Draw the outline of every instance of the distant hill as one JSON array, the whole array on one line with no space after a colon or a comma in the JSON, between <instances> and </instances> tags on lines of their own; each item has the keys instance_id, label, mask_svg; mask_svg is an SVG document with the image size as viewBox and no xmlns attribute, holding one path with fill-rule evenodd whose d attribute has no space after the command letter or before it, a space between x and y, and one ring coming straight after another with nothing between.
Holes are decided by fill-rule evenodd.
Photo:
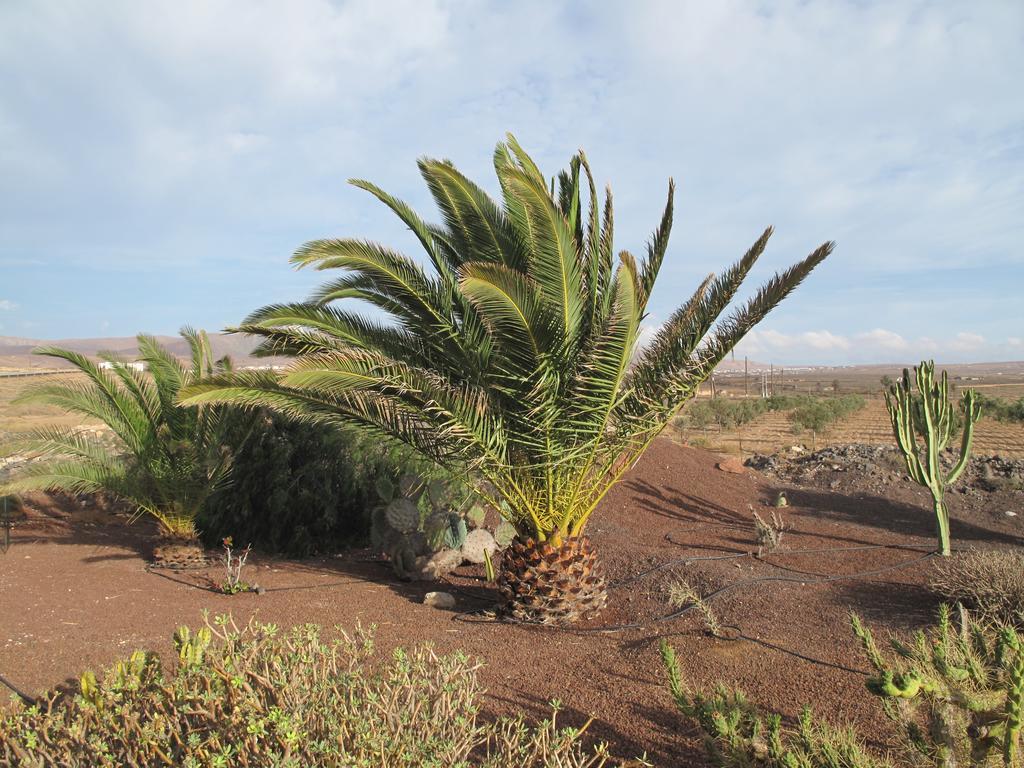
<instances>
[{"instance_id":1,"label":"distant hill","mask_svg":"<svg viewBox=\"0 0 1024 768\"><path fill-rule=\"evenodd\" d=\"M112 352L128 358L134 357L138 352L135 337L127 337L45 340L0 336L0 368L15 369L49 368L69 367L56 359L32 354L33 349L42 346L55 346L69 349L91 357L100 352ZM215 357L230 356L238 366L266 362L253 357L252 352L259 342L251 336L211 333L209 336ZM190 353L187 343L180 336L156 336L157 340L177 356L188 357Z\"/></svg>"}]
</instances>

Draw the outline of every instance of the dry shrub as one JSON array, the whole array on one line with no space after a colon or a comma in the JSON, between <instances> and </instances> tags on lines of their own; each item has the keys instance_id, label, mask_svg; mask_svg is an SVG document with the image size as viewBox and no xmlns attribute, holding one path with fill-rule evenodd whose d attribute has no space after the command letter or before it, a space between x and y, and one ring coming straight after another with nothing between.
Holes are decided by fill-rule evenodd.
<instances>
[{"instance_id":1,"label":"dry shrub","mask_svg":"<svg viewBox=\"0 0 1024 768\"><path fill-rule=\"evenodd\" d=\"M759 558L766 553L773 553L779 549L785 532L789 528L778 511L772 510L768 520L763 519L757 512L753 512L755 537L758 548L757 553Z\"/></svg>"},{"instance_id":2,"label":"dry shrub","mask_svg":"<svg viewBox=\"0 0 1024 768\"><path fill-rule=\"evenodd\" d=\"M722 627L717 615L705 599L700 589L689 581L683 578L679 578L668 585L669 603L677 610L692 605L699 614L707 632L715 637L722 637Z\"/></svg>"},{"instance_id":3,"label":"dry shrub","mask_svg":"<svg viewBox=\"0 0 1024 768\"><path fill-rule=\"evenodd\" d=\"M930 580L930 587L949 601L961 602L974 609L975 613L995 622L1011 624L1018 627L1024 627L1024 554L1016 551L990 550L972 550L940 559Z\"/></svg>"},{"instance_id":4,"label":"dry shrub","mask_svg":"<svg viewBox=\"0 0 1024 768\"><path fill-rule=\"evenodd\" d=\"M169 675L156 655L138 652L109 670L101 681L89 672L81 677L80 693L31 707L15 705L0 717L0 764L37 768L61 766L249 766L365 768L384 766L441 766L601 768L610 760L603 745L588 751L579 744L580 730L558 727L554 716L535 729L517 718L488 723L479 720L479 664L462 654L438 655L428 648L395 651L389 661L375 660L372 633L360 630L327 644L314 624L281 633L274 625L253 622L241 630L225 616L194 632L182 627L174 638L179 662Z\"/></svg>"}]
</instances>

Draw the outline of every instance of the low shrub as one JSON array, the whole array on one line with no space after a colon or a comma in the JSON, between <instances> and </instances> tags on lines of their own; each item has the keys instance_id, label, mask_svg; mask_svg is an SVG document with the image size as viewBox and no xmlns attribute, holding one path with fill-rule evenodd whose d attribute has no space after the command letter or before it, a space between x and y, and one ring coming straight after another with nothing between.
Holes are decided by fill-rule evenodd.
<instances>
[{"instance_id":1,"label":"low shrub","mask_svg":"<svg viewBox=\"0 0 1024 768\"><path fill-rule=\"evenodd\" d=\"M1019 398L1015 401L1006 399L978 394L977 397L984 414L999 421L1020 423L1024 421L1024 397Z\"/></svg>"},{"instance_id":2,"label":"low shrub","mask_svg":"<svg viewBox=\"0 0 1024 768\"><path fill-rule=\"evenodd\" d=\"M250 543L260 550L295 556L306 556L365 539L369 531L371 510L377 503L375 485L379 477L386 477L393 481L406 471L423 469L424 462L406 449L352 430L293 421L268 412L260 413L254 424L250 415L237 411L224 442L235 452L229 482L209 496L196 523L206 546L218 548L223 538L230 537L242 547Z\"/></svg>"},{"instance_id":3,"label":"low shrub","mask_svg":"<svg viewBox=\"0 0 1024 768\"><path fill-rule=\"evenodd\" d=\"M604 745L587 751L580 743L580 730L558 727L555 716L533 729L517 718L484 724L479 717L479 664L459 653L441 656L428 649L396 650L388 662L375 662L372 632L358 630L328 644L313 624L282 633L275 625L252 623L241 630L224 616L194 632L182 627L175 636L177 668L167 673L156 655L138 652L116 665L100 680L88 672L81 677L80 692L34 706L17 705L0 716L0 764L37 768L64 766L116 767L125 766L253 766L346 768L444 766L601 768L610 760Z\"/></svg>"},{"instance_id":4,"label":"low shrub","mask_svg":"<svg viewBox=\"0 0 1024 768\"><path fill-rule=\"evenodd\" d=\"M852 626L875 673L866 683L867 690L881 700L885 713L901 727L899 766L960 766L1021 766L1019 743L1024 695L1024 640L1010 627L993 625L968 615L962 608L957 626L948 607L942 606L934 629L917 632L909 644L893 638L893 652L888 659L856 616L852 616ZM890 756L867 750L860 735L818 721L805 708L795 730L784 728L779 714L764 715L741 693L720 685L712 694L691 691L683 681L674 650L663 640L661 650L673 699L681 713L696 720L703 732L706 750L714 763L725 768L770 767L791 768L879 768L893 765Z\"/></svg>"},{"instance_id":5,"label":"low shrub","mask_svg":"<svg viewBox=\"0 0 1024 768\"><path fill-rule=\"evenodd\" d=\"M972 608L975 613L992 621L1024 628L1024 554L1018 551L994 550L971 550L940 559L935 565L930 580L931 588L951 602L960 602Z\"/></svg>"}]
</instances>

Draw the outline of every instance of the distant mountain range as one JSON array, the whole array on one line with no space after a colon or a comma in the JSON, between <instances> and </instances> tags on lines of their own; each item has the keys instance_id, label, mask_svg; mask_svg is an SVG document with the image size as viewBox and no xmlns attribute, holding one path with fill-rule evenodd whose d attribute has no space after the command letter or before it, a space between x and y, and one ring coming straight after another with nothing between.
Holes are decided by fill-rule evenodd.
<instances>
[{"instance_id":1,"label":"distant mountain range","mask_svg":"<svg viewBox=\"0 0 1024 768\"><path fill-rule=\"evenodd\" d=\"M54 369L67 366L52 358L32 354L32 350L40 346L55 346L67 348L93 357L99 352L114 352L130 359L138 353L135 337L123 337L47 340L0 336L0 370ZM256 338L239 334L209 333L215 357L229 355L237 366L277 364L285 361L279 358L256 358L251 354L259 342ZM949 364L942 366L952 371L969 372L977 374L996 371L1024 373L1024 362ZM776 371L820 370L877 371L881 373L898 372L903 365L891 364L843 366L773 366ZM190 353L186 343L180 336L156 336L158 340L176 355L187 358ZM718 373L735 375L744 373L744 359L738 358L724 360L717 368ZM769 371L771 364L748 359L747 370L751 375Z\"/></svg>"},{"instance_id":2,"label":"distant mountain range","mask_svg":"<svg viewBox=\"0 0 1024 768\"><path fill-rule=\"evenodd\" d=\"M0 368L12 369L51 368L68 367L53 358L33 354L33 349L42 346L53 346L65 348L93 357L100 352L112 352L131 359L138 353L135 337L123 337L47 340L0 336ZM251 336L210 333L209 337L215 357L230 356L237 365L250 365L258 361L263 363L268 361L252 357L252 352L259 342ZM156 336L157 340L177 356L188 357L190 353L187 343L179 336Z\"/></svg>"}]
</instances>

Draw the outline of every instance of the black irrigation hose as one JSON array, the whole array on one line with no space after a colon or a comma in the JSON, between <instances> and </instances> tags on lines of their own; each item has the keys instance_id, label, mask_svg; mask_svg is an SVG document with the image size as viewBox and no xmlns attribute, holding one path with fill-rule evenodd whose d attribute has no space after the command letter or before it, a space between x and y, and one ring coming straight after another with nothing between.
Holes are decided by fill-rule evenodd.
<instances>
[{"instance_id":1,"label":"black irrigation hose","mask_svg":"<svg viewBox=\"0 0 1024 768\"><path fill-rule=\"evenodd\" d=\"M4 677L0 674L0 684L1 684L8 688L26 704L31 706L37 703L36 699L31 697L16 687Z\"/></svg>"}]
</instances>

